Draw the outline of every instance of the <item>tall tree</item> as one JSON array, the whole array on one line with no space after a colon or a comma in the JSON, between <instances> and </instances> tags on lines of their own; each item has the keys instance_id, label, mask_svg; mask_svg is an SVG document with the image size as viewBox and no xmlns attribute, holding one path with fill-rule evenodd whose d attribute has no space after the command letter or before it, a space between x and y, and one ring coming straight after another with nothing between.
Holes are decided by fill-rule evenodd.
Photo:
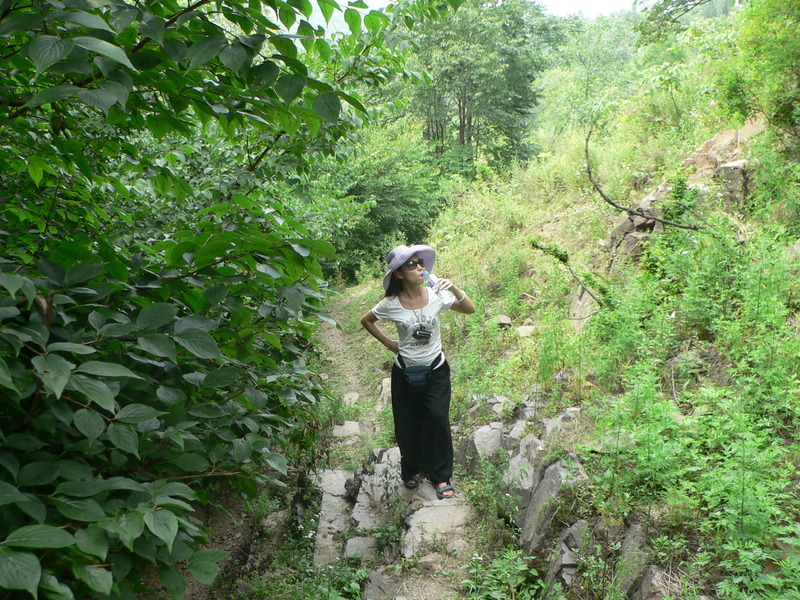
<instances>
[{"instance_id":1,"label":"tall tree","mask_svg":"<svg viewBox=\"0 0 800 600\"><path fill-rule=\"evenodd\" d=\"M533 82L546 65L546 56L560 40L560 32L552 19L544 16L537 4L523 0L492 1L470 0L448 20L426 24L418 30L418 64L429 74L429 82L421 86L414 96L412 108L426 120L426 136L434 143L437 154L448 164L448 159L456 162L450 168L471 170L471 164L477 156L484 155L492 165L503 166L514 160L524 160L530 153L525 141L526 127L537 100Z\"/></svg>"}]
</instances>

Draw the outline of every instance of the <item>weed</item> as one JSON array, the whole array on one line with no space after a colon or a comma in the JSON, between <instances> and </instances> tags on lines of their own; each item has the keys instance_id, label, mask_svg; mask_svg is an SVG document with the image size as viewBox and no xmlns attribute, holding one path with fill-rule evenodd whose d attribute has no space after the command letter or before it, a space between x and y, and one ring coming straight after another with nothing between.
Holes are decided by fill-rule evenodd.
<instances>
[{"instance_id":1,"label":"weed","mask_svg":"<svg viewBox=\"0 0 800 600\"><path fill-rule=\"evenodd\" d=\"M485 559L479 555L475 555L471 558L468 568L469 578L461 582L467 587L467 594L464 600L491 600L501 598L512 598L518 600L534 600L542 588L542 582L538 575L537 571L528 566L527 559L522 556L522 551L518 549L505 549L491 560Z\"/></svg>"}]
</instances>

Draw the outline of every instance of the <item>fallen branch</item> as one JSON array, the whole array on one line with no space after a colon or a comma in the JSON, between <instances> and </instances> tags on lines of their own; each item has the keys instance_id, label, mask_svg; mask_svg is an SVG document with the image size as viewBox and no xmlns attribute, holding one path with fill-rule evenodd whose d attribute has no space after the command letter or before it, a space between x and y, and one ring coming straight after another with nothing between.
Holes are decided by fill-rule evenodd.
<instances>
[{"instance_id":1,"label":"fallen branch","mask_svg":"<svg viewBox=\"0 0 800 600\"><path fill-rule=\"evenodd\" d=\"M569 262L568 252L556 246L546 246L540 243L533 237L528 240L533 247L553 257L565 266L577 283L602 307L604 303L598 298L582 280L572 268Z\"/></svg>"},{"instance_id":2,"label":"fallen branch","mask_svg":"<svg viewBox=\"0 0 800 600\"><path fill-rule=\"evenodd\" d=\"M606 202L617 209L625 212L632 216L636 216L671 226L683 229L698 231L704 229L696 225L688 225L667 220L646 213L641 209L632 209L619 204L608 197L595 179L592 171L589 152L589 142L592 132L591 128L587 135L585 145L586 169L587 175L594 188Z\"/></svg>"}]
</instances>

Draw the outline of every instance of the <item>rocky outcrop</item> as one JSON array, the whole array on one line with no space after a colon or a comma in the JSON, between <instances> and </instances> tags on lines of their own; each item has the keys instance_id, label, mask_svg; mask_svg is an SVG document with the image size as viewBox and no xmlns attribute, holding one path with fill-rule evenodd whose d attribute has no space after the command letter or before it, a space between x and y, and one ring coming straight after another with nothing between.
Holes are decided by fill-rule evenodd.
<instances>
[{"instance_id":1,"label":"rocky outcrop","mask_svg":"<svg viewBox=\"0 0 800 600\"><path fill-rule=\"evenodd\" d=\"M532 401L517 407L500 394L475 398L477 405L469 413L497 418L514 414L520 417L510 422L495 419L464 434L455 457L464 473L479 475L485 463L502 464L502 478L510 495L517 499L517 521L522 549L542 566L546 584L581 590L585 569L600 549L611 549L611 556L602 556L614 571L615 586L623 596L635 600L658 600L672 593L662 573L648 563L651 557L642 525L636 523L610 528L599 519L577 518L571 521L567 507L573 505L588 480L577 454L552 455L553 449L562 446L561 440L581 419L580 409L575 406L552 418L536 419L537 407ZM375 450L369 462L354 472L338 470L321 471L316 480L323 494L315 550L315 562L324 565L340 559L360 559L383 565L373 570L365 584L362 597L372 600L395 600L420 597L458 598L458 591L450 588L414 590L400 565L414 561L416 571L422 576L465 566L472 547L467 541L478 516L462 494L447 500L437 500L432 484L423 481L417 490L407 490L399 480L399 449ZM377 532L393 518L391 507L399 501L406 506L399 547L394 555L379 554Z\"/></svg>"},{"instance_id":2,"label":"rocky outcrop","mask_svg":"<svg viewBox=\"0 0 800 600\"><path fill-rule=\"evenodd\" d=\"M588 479L574 454L569 456L548 466L533 493L530 502L521 518L521 542L525 550L531 554L540 553L549 543L557 532L554 527L553 518L558 508L563 502L565 493Z\"/></svg>"},{"instance_id":3,"label":"rocky outcrop","mask_svg":"<svg viewBox=\"0 0 800 600\"><path fill-rule=\"evenodd\" d=\"M740 129L724 130L697 148L681 165L688 171L687 186L703 197L714 194L730 208L735 209L745 204L753 187L752 172L742 150L743 144L762 131L765 125L758 122L749 122ZM673 187L669 182L663 182L635 205L631 209L645 216L626 215L612 232L606 245L604 258L597 260L598 266L610 274L623 262L639 259L647 240L653 235L664 231L664 224L646 216L664 218L658 205L670 197ZM580 330L597 307L594 298L580 285L573 293L570 301L569 316L576 330Z\"/></svg>"}]
</instances>

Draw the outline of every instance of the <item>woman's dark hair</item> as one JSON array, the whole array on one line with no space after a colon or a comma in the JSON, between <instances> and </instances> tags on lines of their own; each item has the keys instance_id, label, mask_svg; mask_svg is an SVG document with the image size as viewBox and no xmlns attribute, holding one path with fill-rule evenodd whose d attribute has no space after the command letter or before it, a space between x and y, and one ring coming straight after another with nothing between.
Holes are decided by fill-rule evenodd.
<instances>
[{"instance_id":1,"label":"woman's dark hair","mask_svg":"<svg viewBox=\"0 0 800 600\"><path fill-rule=\"evenodd\" d=\"M397 296L403 288L403 280L395 278L393 275L390 278L389 286L384 297L390 297Z\"/></svg>"}]
</instances>

